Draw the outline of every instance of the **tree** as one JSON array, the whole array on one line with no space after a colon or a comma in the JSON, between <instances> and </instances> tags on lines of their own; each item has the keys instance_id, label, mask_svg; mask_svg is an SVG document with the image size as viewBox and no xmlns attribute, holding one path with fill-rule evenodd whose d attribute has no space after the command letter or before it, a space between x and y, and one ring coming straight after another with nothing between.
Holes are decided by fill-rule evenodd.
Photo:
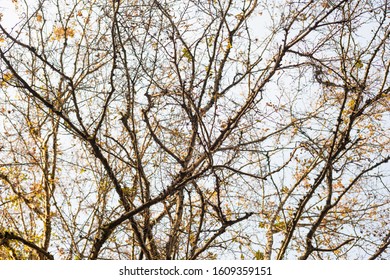
<instances>
[{"instance_id":1,"label":"tree","mask_svg":"<svg viewBox=\"0 0 390 280\"><path fill-rule=\"evenodd\" d=\"M220 258L265 259L363 259L389 258L390 233L389 220L389 70L389 2L384 0L326 1L207 0L202 1L148 0L93 1L79 0L42 0L30 1L14 0L19 22L12 26L0 21L1 142L0 153L0 259L216 259Z\"/></svg>"}]
</instances>

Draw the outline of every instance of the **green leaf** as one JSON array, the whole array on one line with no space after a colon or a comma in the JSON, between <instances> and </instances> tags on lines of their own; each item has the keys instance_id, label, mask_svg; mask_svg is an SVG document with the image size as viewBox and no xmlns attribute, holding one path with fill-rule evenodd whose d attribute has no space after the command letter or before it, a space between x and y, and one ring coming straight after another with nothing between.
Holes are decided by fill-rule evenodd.
<instances>
[{"instance_id":1,"label":"green leaf","mask_svg":"<svg viewBox=\"0 0 390 280\"><path fill-rule=\"evenodd\" d=\"M362 68L363 68L364 65L363 64L361 60L360 59L356 61L355 66L355 67L359 69Z\"/></svg>"},{"instance_id":2,"label":"green leaf","mask_svg":"<svg viewBox=\"0 0 390 280\"><path fill-rule=\"evenodd\" d=\"M187 58L187 59L189 62L192 61L192 56L189 50L188 50L185 46L182 50L183 57Z\"/></svg>"}]
</instances>

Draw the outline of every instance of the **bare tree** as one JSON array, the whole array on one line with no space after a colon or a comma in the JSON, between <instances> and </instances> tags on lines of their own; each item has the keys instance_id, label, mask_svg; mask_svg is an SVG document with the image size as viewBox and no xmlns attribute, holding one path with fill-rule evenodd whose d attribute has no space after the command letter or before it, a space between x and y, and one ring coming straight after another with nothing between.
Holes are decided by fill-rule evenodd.
<instances>
[{"instance_id":1,"label":"bare tree","mask_svg":"<svg viewBox=\"0 0 390 280\"><path fill-rule=\"evenodd\" d=\"M326 1L206 0L202 1L146 0L95 1L77 0L12 1L19 20L12 27L0 21L0 123L0 259L292 259L364 259L389 258L389 130L389 2L384 0Z\"/></svg>"}]
</instances>

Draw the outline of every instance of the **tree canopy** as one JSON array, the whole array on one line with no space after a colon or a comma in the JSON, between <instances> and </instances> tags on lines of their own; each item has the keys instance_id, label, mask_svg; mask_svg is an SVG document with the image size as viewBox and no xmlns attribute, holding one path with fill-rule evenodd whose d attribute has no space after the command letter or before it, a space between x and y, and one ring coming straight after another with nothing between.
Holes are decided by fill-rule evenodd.
<instances>
[{"instance_id":1,"label":"tree canopy","mask_svg":"<svg viewBox=\"0 0 390 280\"><path fill-rule=\"evenodd\" d=\"M283 0L110 0L12 0L0 5L0 259L366 259L390 259L390 167L389 163L390 53L390 2L386 0L287 1ZM14 9L15 24L4 21Z\"/></svg>"}]
</instances>

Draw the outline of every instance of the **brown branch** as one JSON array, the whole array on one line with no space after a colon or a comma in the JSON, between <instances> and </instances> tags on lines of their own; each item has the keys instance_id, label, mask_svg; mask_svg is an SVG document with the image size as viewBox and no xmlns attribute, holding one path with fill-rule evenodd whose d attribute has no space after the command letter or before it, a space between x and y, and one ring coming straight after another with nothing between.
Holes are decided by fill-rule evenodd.
<instances>
[{"instance_id":1,"label":"brown branch","mask_svg":"<svg viewBox=\"0 0 390 280\"><path fill-rule=\"evenodd\" d=\"M253 215L255 213L246 213L245 215L235 220L226 221L221 227L206 243L203 247L199 249L196 253L192 255L191 260L194 260L198 258L200 254L204 252L207 248L208 249L214 240L225 232L227 228L234 225L235 224L247 219Z\"/></svg>"},{"instance_id":2,"label":"brown branch","mask_svg":"<svg viewBox=\"0 0 390 280\"><path fill-rule=\"evenodd\" d=\"M390 230L389 232L384 239L382 243L377 250L369 259L370 260L374 260L378 258L390 245Z\"/></svg>"},{"instance_id":3,"label":"brown branch","mask_svg":"<svg viewBox=\"0 0 390 280\"><path fill-rule=\"evenodd\" d=\"M13 233L5 231L4 233L0 232L0 239L9 240L13 240L18 241L31 248L35 250L40 254L41 254L47 258L49 260L54 260L54 259L53 255L41 248L35 244L21 237L16 235Z\"/></svg>"},{"instance_id":4,"label":"brown branch","mask_svg":"<svg viewBox=\"0 0 390 280\"><path fill-rule=\"evenodd\" d=\"M339 249L349 243L353 241L354 241L354 237L343 242L339 245L333 248L319 248L313 247L312 249L313 251L324 252L333 252ZM298 259L303 260L307 259L308 256L305 255L303 256Z\"/></svg>"},{"instance_id":5,"label":"brown branch","mask_svg":"<svg viewBox=\"0 0 390 280\"><path fill-rule=\"evenodd\" d=\"M115 229L124 222L129 219L133 219L135 215L139 214L148 209L152 206L161 202L178 191L185 187L186 184L191 181L205 172L208 168L200 171L196 174L192 176L189 175L192 169L185 171L179 173L179 174L169 187L159 195L152 199L151 199L140 206L132 210L125 213L115 220L103 226L100 233L95 239L90 257L90 259L97 259L100 250L103 245Z\"/></svg>"}]
</instances>

